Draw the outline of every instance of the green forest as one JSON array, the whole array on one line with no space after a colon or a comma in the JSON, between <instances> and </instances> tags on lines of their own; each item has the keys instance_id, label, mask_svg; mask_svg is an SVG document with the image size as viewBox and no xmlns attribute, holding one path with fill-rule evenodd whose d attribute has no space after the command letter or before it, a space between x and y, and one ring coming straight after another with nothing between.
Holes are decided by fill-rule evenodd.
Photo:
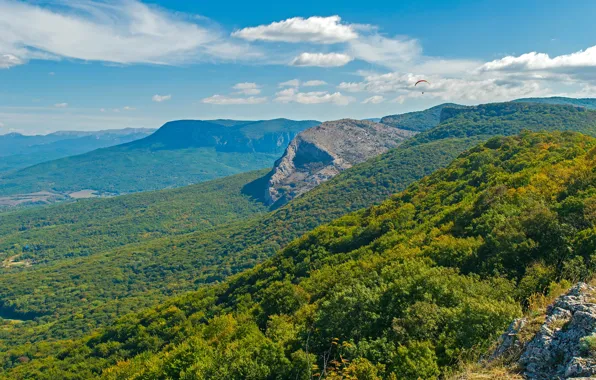
<instances>
[{"instance_id":1,"label":"green forest","mask_svg":"<svg viewBox=\"0 0 596 380\"><path fill-rule=\"evenodd\" d=\"M588 159L593 139L575 133L533 134L529 131L575 131L596 137L596 113L580 107L542 104L508 103L443 109L441 124L408 140L405 144L348 170L280 208L269 212L258 200L267 170L251 172L182 188L0 213L0 251L4 260L0 282L0 316L4 317L0 331L0 344L6 376L20 378L89 378L102 373L116 378L277 378L307 378L325 370L328 376L375 376L381 378L433 378L457 369L461 361L479 354L514 317L522 314L531 295L589 275L592 265L588 254L553 263L554 258L535 257L538 231L508 235L535 222L493 232L503 238L485 246L491 224L536 211L508 200L517 211L497 210L484 231L471 232L485 210L463 219L449 216L452 208L472 210L490 185L534 189L538 184L533 175L554 164L575 167ZM425 338L408 336L416 322L400 312L415 304L421 316L436 313L434 330L424 323ZM459 331L474 321L462 320L448 332L439 329L451 318L477 309L481 332ZM391 318L378 311L387 305L391 284L403 277L405 282L393 290L413 295L398 300ZM568 228L564 219L556 220L569 242L589 225ZM561 190L542 204L554 213L568 190ZM344 323L365 300L371 309L355 320L351 330ZM395 363L426 363L423 368L397 368ZM243 346L243 357L238 361L225 355ZM213 337L207 331L216 320L226 332L213 330ZM384 213L399 221L403 211L404 225L385 221ZM190 364L178 356L191 349ZM489 139L495 135L519 135L523 137ZM486 252L491 249L505 256L496 259ZM348 293L332 300L345 284ZM206 367L183 373L200 362ZM330 280L332 274L351 284ZM360 332L357 325L373 323ZM408 190L380 203L409 186ZM178 364L167 362L176 355ZM122 316L147 308L146 312ZM577 186L566 182L557 186Z\"/></svg>"},{"instance_id":2,"label":"green forest","mask_svg":"<svg viewBox=\"0 0 596 380\"><path fill-rule=\"evenodd\" d=\"M433 379L455 370L461 362L477 356L515 317L521 315L531 296L570 281L585 279L592 273L595 263L593 255L596 232L593 215L596 139L575 133L522 133L519 137L496 137L468 151L449 165L376 206L343 217L306 234L263 263L219 284L165 302L156 307L123 318L108 328L78 340L23 346L9 350L3 368L16 378L88 378L101 374L106 378L236 378L259 379L311 378L324 371L327 377Z\"/></svg>"},{"instance_id":3,"label":"green forest","mask_svg":"<svg viewBox=\"0 0 596 380\"><path fill-rule=\"evenodd\" d=\"M0 295L3 315L28 320L24 323L9 323L1 334L6 345L59 338L72 338L113 322L116 318L140 307L153 305L171 296L195 289L202 285L223 281L226 277L250 268L266 259L294 239L318 226L348 213L379 202L413 182L445 166L461 153L483 139L493 125L501 126L496 131L514 135L525 125L536 130L566 128L595 133L596 129L592 125L595 113L572 107L541 105L501 105L481 106L467 111L468 117L480 120L474 126L463 124L469 137L440 139L446 132L421 134L413 138L407 146L397 148L352 168L272 213L252 215L264 211L264 207L245 195L258 189L258 173L236 176L187 188L61 205L46 209L35 209L0 215L4 237L0 242L10 255L21 253L23 258L37 263L29 267L10 267L0 278ZM445 121L435 129L445 129L454 135L461 135L453 118ZM482 131L482 136L470 136L473 130ZM485 116L487 107L494 109L490 116ZM561 116L538 119L544 114ZM211 203L207 208L198 208L202 203ZM564 115L571 115L563 127ZM233 208L238 212L225 213Z\"/></svg>"}]
</instances>

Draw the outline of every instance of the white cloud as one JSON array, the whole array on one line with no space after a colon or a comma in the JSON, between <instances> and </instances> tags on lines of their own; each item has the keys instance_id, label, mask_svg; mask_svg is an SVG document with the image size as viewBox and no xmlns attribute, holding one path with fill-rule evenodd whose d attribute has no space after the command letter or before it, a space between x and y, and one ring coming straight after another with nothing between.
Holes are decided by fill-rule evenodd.
<instances>
[{"instance_id":1,"label":"white cloud","mask_svg":"<svg viewBox=\"0 0 596 380\"><path fill-rule=\"evenodd\" d=\"M279 83L279 87L299 87L301 83L298 79L293 79L285 82Z\"/></svg>"},{"instance_id":2,"label":"white cloud","mask_svg":"<svg viewBox=\"0 0 596 380\"><path fill-rule=\"evenodd\" d=\"M268 41L298 43L306 42L310 43L327 44L341 43L356 39L358 36L355 25L350 25L342 24L339 16L322 17L314 16L308 18L296 17L266 25L262 25L254 27L245 28L234 32L232 36L244 39L250 41Z\"/></svg>"},{"instance_id":3,"label":"white cloud","mask_svg":"<svg viewBox=\"0 0 596 380\"><path fill-rule=\"evenodd\" d=\"M128 106L126 106L122 108L125 111L132 111L136 110L136 108Z\"/></svg>"},{"instance_id":4,"label":"white cloud","mask_svg":"<svg viewBox=\"0 0 596 380\"><path fill-rule=\"evenodd\" d=\"M19 65L24 63L25 62L21 59L11 54L2 54L2 51L0 51L0 69L7 69L11 67Z\"/></svg>"},{"instance_id":5,"label":"white cloud","mask_svg":"<svg viewBox=\"0 0 596 380\"><path fill-rule=\"evenodd\" d=\"M1 122L0 123L0 128L6 127L5 126L5 124Z\"/></svg>"},{"instance_id":6,"label":"white cloud","mask_svg":"<svg viewBox=\"0 0 596 380\"><path fill-rule=\"evenodd\" d=\"M153 102L162 102L170 100L173 97L170 95L159 95L157 94L153 96L152 99Z\"/></svg>"},{"instance_id":7,"label":"white cloud","mask_svg":"<svg viewBox=\"0 0 596 380\"><path fill-rule=\"evenodd\" d=\"M343 82L338 85L339 90L340 89L349 92L360 92L365 91L366 87L365 83L363 82Z\"/></svg>"},{"instance_id":8,"label":"white cloud","mask_svg":"<svg viewBox=\"0 0 596 380\"><path fill-rule=\"evenodd\" d=\"M233 89L238 90L235 94L250 95L257 95L261 93L261 91L260 86L255 83L249 82L245 82L243 83L239 83L233 86Z\"/></svg>"},{"instance_id":9,"label":"white cloud","mask_svg":"<svg viewBox=\"0 0 596 380\"><path fill-rule=\"evenodd\" d=\"M361 103L366 104L378 104L384 102L384 97L379 95L375 95L366 99Z\"/></svg>"},{"instance_id":10,"label":"white cloud","mask_svg":"<svg viewBox=\"0 0 596 380\"><path fill-rule=\"evenodd\" d=\"M211 25L205 26L198 23L199 19L171 13L154 6L149 6L136 0L94 1L71 2L61 1L56 4L42 2L43 6L8 0L0 0L0 69L25 63L28 59L58 59L63 57L91 61L100 61L124 64L138 63L175 64L205 60L253 58L259 54L256 48L234 42Z\"/></svg>"},{"instance_id":11,"label":"white cloud","mask_svg":"<svg viewBox=\"0 0 596 380\"><path fill-rule=\"evenodd\" d=\"M207 98L202 99L202 103L208 104L221 105L247 105L262 104L267 102L267 97L255 97L251 96L246 98L232 97L221 95L214 95Z\"/></svg>"},{"instance_id":12,"label":"white cloud","mask_svg":"<svg viewBox=\"0 0 596 380\"><path fill-rule=\"evenodd\" d=\"M391 39L375 34L368 36L364 36L356 40L350 42L350 53L356 58L369 62L393 68L397 68L402 66L406 63L411 62L422 55L422 49L418 41L414 39L405 38L397 38Z\"/></svg>"},{"instance_id":13,"label":"white cloud","mask_svg":"<svg viewBox=\"0 0 596 380\"><path fill-rule=\"evenodd\" d=\"M59 108L64 108L68 107L68 103L58 103L54 105L54 107Z\"/></svg>"},{"instance_id":14,"label":"white cloud","mask_svg":"<svg viewBox=\"0 0 596 380\"><path fill-rule=\"evenodd\" d=\"M327 82L320 80L311 80L304 82L302 85L305 87L314 87L327 85Z\"/></svg>"},{"instance_id":15,"label":"white cloud","mask_svg":"<svg viewBox=\"0 0 596 380\"><path fill-rule=\"evenodd\" d=\"M354 101L352 97L345 96L338 92L333 93L325 92L309 92L303 93L294 88L288 88L277 93L276 96L275 101L281 103L288 103L313 104L332 103L338 105L344 106Z\"/></svg>"},{"instance_id":16,"label":"white cloud","mask_svg":"<svg viewBox=\"0 0 596 380\"><path fill-rule=\"evenodd\" d=\"M101 108L100 111L101 113L102 111L102 113L106 111L105 108Z\"/></svg>"},{"instance_id":17,"label":"white cloud","mask_svg":"<svg viewBox=\"0 0 596 380\"><path fill-rule=\"evenodd\" d=\"M512 56L508 56L501 59L486 63L481 67L481 71L539 71L563 69L592 68L596 68L596 45L585 50L566 55L562 55L551 58L548 54L542 53L532 52L521 55L517 57Z\"/></svg>"},{"instance_id":18,"label":"white cloud","mask_svg":"<svg viewBox=\"0 0 596 380\"><path fill-rule=\"evenodd\" d=\"M343 66L352 61L354 59L348 55L341 53L309 53L305 52L296 57L291 61L290 65L295 66L305 66L328 67L338 67Z\"/></svg>"},{"instance_id":19,"label":"white cloud","mask_svg":"<svg viewBox=\"0 0 596 380\"><path fill-rule=\"evenodd\" d=\"M55 72L49 72L48 75L53 76L55 76Z\"/></svg>"}]
</instances>

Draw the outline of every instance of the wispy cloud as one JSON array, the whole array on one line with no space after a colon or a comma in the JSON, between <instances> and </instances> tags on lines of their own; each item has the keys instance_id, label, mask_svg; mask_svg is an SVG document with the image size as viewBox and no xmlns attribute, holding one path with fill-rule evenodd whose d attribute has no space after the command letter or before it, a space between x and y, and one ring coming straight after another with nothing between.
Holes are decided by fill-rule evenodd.
<instances>
[{"instance_id":1,"label":"wispy cloud","mask_svg":"<svg viewBox=\"0 0 596 380\"><path fill-rule=\"evenodd\" d=\"M267 102L267 97L233 97L222 95L214 95L207 98L202 99L202 103L208 104L219 105L247 105L262 104Z\"/></svg>"},{"instance_id":2,"label":"wispy cloud","mask_svg":"<svg viewBox=\"0 0 596 380\"><path fill-rule=\"evenodd\" d=\"M55 106L53 107L58 108L64 108L68 107L68 103L58 103L53 105Z\"/></svg>"},{"instance_id":3,"label":"wispy cloud","mask_svg":"<svg viewBox=\"0 0 596 380\"><path fill-rule=\"evenodd\" d=\"M239 83L233 86L233 89L237 90L235 94L246 95L257 95L261 93L261 91L260 86L255 83L249 82L245 82L243 83Z\"/></svg>"},{"instance_id":4,"label":"wispy cloud","mask_svg":"<svg viewBox=\"0 0 596 380\"><path fill-rule=\"evenodd\" d=\"M384 102L385 98L384 97L379 95L375 95L366 99L361 103L366 104L379 104L383 102Z\"/></svg>"},{"instance_id":5,"label":"wispy cloud","mask_svg":"<svg viewBox=\"0 0 596 380\"><path fill-rule=\"evenodd\" d=\"M317 104L330 103L343 106L347 105L353 102L355 99L351 97L343 95L339 92L332 93L326 92L301 92L294 88L290 88L279 91L276 95L275 101L281 103Z\"/></svg>"},{"instance_id":6,"label":"wispy cloud","mask_svg":"<svg viewBox=\"0 0 596 380\"><path fill-rule=\"evenodd\" d=\"M327 82L326 82L322 80L311 80L304 82L302 85L305 87L314 87L327 85Z\"/></svg>"},{"instance_id":7,"label":"wispy cloud","mask_svg":"<svg viewBox=\"0 0 596 380\"><path fill-rule=\"evenodd\" d=\"M172 95L159 95L157 94L152 97L152 101L154 102L158 102L158 103L170 100L172 97Z\"/></svg>"},{"instance_id":8,"label":"wispy cloud","mask_svg":"<svg viewBox=\"0 0 596 380\"><path fill-rule=\"evenodd\" d=\"M281 83L279 83L279 87L299 87L301 83L300 80L296 79L292 79Z\"/></svg>"},{"instance_id":9,"label":"wispy cloud","mask_svg":"<svg viewBox=\"0 0 596 380\"><path fill-rule=\"evenodd\" d=\"M353 60L353 58L347 54L337 53L309 53L305 52L296 57L291 61L290 65L295 66L305 66L328 67L338 67L343 66L347 64Z\"/></svg>"},{"instance_id":10,"label":"wispy cloud","mask_svg":"<svg viewBox=\"0 0 596 380\"><path fill-rule=\"evenodd\" d=\"M197 18L185 17L135 0L95 1L46 3L42 6L9 0L0 0L0 68L6 68L25 63L28 59L54 59L67 58L128 64L134 63L175 64L216 59L241 59L258 55L257 49L232 40L213 26L199 24Z\"/></svg>"}]
</instances>

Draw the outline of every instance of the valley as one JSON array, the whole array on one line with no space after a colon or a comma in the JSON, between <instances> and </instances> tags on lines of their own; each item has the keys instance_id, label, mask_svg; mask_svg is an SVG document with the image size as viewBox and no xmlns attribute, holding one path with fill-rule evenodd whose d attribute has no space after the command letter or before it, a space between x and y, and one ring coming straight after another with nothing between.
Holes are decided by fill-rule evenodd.
<instances>
[{"instance_id":1,"label":"valley","mask_svg":"<svg viewBox=\"0 0 596 380\"><path fill-rule=\"evenodd\" d=\"M21 357L25 346L33 342L39 354L32 365L17 366L15 371L28 371L52 361L52 354L41 347L66 347L64 339L84 339L86 345L95 345L86 335L119 327L119 318L143 309L161 316L173 301L177 308L195 297L219 298L207 319L217 318L219 308L232 312L235 319L242 314L235 309L238 303L233 288L246 289L256 301L247 301L250 309L274 308L287 306L265 303L261 290L249 290L258 285L280 280L271 290L309 292L308 298L326 297L322 283L305 284L322 269L326 280L334 277L349 257L377 260L373 253L407 242L392 236L387 243L380 238L389 228L384 220L356 228L352 219L380 217L386 204L402 207L392 194L407 191L400 196L410 200L418 182L458 179L445 201L460 202L477 190L484 193L483 184L492 169L483 174L465 157L477 157L476 151L497 149L504 170L512 175L509 161L545 154L556 162L559 150L549 151L548 146L561 146L562 153L576 146L586 153L594 141L573 132L596 136L596 113L582 107L518 102L465 107L444 105L437 126L414 132L392 127L378 141L386 144L359 158L313 186L307 175L318 172L325 164L324 155L310 156L313 163L302 167L303 175L288 176L292 188L305 190L271 204L264 196L271 186L269 169L248 172L179 188L79 201L0 213L0 252L3 262L0 272L0 296L5 323L0 331L5 358ZM427 262L408 248L422 276L448 276L445 281L462 282L473 288L495 287L502 290L481 297L495 297L505 312L500 326L519 312L525 296L516 296L508 285L490 277L492 269L430 255ZM313 128L309 141L327 154L352 159L361 139L352 138L348 150L339 150L324 142L327 137L336 142L358 134L341 122ZM269 271L275 268L296 268L290 278L303 279L290 282L301 289L288 288L283 276L268 275L255 282L244 278ZM421 206L429 216L417 216L420 225L441 221L443 202L431 207L422 196ZM439 268L455 266L463 272L452 278ZM321 239L322 248L297 248L313 239ZM478 343L490 341L502 327L492 327L492 335L480 335ZM296 260L309 252L309 270L299 261L291 265L286 262ZM110 355L96 362L102 368L114 364ZM378 262L390 266L393 260L404 261L393 254ZM511 279L524 277L525 269L519 273L505 272L504 277ZM550 159L532 159L532 165L550 165ZM119 377L129 368L108 369ZM378 128L372 121L356 127L351 128ZM471 250L475 243L466 237L462 243ZM419 238L413 231L408 237L413 245ZM160 139L159 147L172 147L169 141ZM439 357L435 371L446 370ZM297 144L289 141L285 156ZM157 149L150 139L141 144ZM492 137L518 135L501 141ZM479 282L471 276L473 272L484 278ZM520 151L511 154L508 143ZM87 196L92 193L86 188L79 195ZM478 157L484 168L493 167ZM335 259L339 253L349 255L343 259ZM553 132L532 134L529 130ZM142 352L135 348L131 358ZM403 222L391 222L395 229ZM345 228L352 232L331 232ZM319 286L324 293L312 293ZM304 139L298 133L293 140ZM441 245L438 252L447 252ZM316 301L311 307L321 307Z\"/></svg>"}]
</instances>

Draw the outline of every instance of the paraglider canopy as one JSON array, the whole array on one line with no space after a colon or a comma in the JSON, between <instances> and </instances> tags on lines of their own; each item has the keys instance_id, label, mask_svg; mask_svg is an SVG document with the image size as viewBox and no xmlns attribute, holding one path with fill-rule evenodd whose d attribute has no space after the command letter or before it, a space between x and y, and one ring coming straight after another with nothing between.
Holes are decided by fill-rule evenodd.
<instances>
[{"instance_id":1,"label":"paraglider canopy","mask_svg":"<svg viewBox=\"0 0 596 380\"><path fill-rule=\"evenodd\" d=\"M431 85L429 84L431 83L426 80L418 80L415 84L415 88L418 84L423 83L425 83ZM424 94L424 92L421 93Z\"/></svg>"}]
</instances>

